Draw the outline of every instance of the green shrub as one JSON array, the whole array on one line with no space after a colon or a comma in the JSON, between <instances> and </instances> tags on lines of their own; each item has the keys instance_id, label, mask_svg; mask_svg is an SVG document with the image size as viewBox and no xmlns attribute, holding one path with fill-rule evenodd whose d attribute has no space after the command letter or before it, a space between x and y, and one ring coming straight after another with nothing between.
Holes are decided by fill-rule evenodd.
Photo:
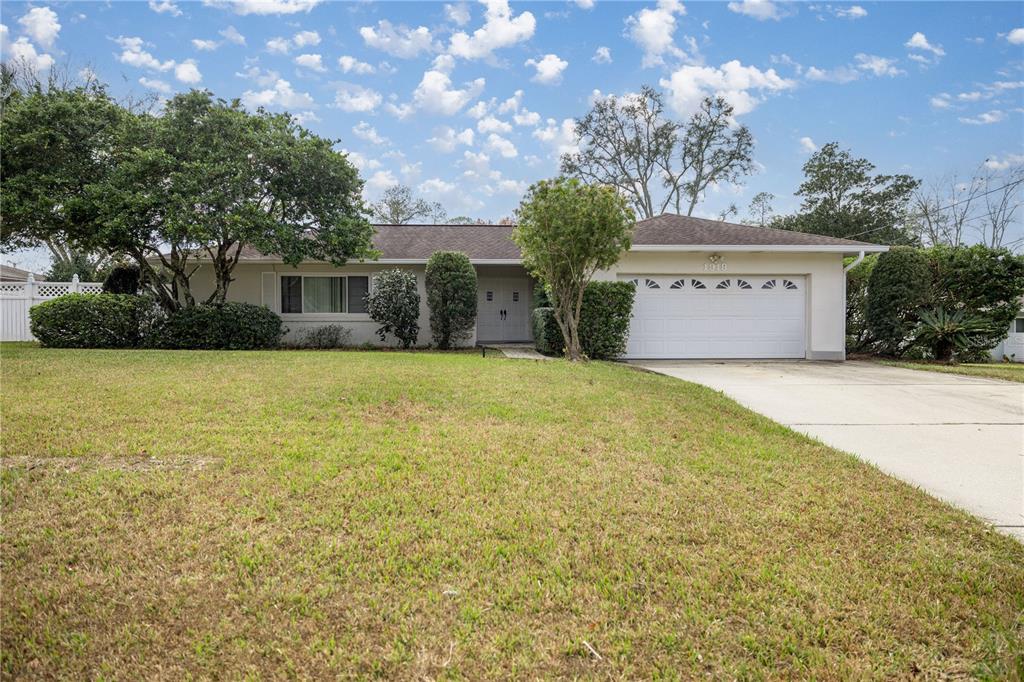
<instances>
[{"instance_id":1,"label":"green shrub","mask_svg":"<svg viewBox=\"0 0 1024 682\"><path fill-rule=\"evenodd\" d=\"M531 322L536 349L543 354L552 355L561 355L564 350L564 339L561 331L554 317L554 309L548 306L534 308L532 312Z\"/></svg>"},{"instance_id":2,"label":"green shrub","mask_svg":"<svg viewBox=\"0 0 1024 682\"><path fill-rule=\"evenodd\" d=\"M950 312L940 307L927 310L923 309L919 313L920 322L915 332L914 339L918 343L928 348L935 359L945 362L951 361L955 353L969 352L976 349L976 340L979 335L990 331L991 323L980 316L967 314L964 310Z\"/></svg>"},{"instance_id":3,"label":"green shrub","mask_svg":"<svg viewBox=\"0 0 1024 682\"><path fill-rule=\"evenodd\" d=\"M298 333L295 340L286 345L296 348L321 349L329 349L340 348L348 346L352 331L340 325L332 324L309 328Z\"/></svg>"},{"instance_id":4,"label":"green shrub","mask_svg":"<svg viewBox=\"0 0 1024 682\"><path fill-rule=\"evenodd\" d=\"M159 348L176 349L222 349L239 350L272 348L278 346L284 330L279 316L264 306L235 302L228 302L221 305L200 305L181 309L172 313L155 329L149 345Z\"/></svg>"},{"instance_id":5,"label":"green shrub","mask_svg":"<svg viewBox=\"0 0 1024 682\"><path fill-rule=\"evenodd\" d=\"M934 303L950 312L963 311L971 318L981 318L966 334L970 343L958 349L960 359L973 360L987 356L987 350L994 347L1006 336L1007 330L1020 309L1020 298L1024 293L1024 256L1013 254L1005 248L994 249L980 244L968 247L936 246L926 251L931 270Z\"/></svg>"},{"instance_id":6,"label":"green shrub","mask_svg":"<svg viewBox=\"0 0 1024 682\"><path fill-rule=\"evenodd\" d=\"M477 274L466 254L455 252L434 252L426 263L425 282L428 306L430 310L430 324L433 341L439 349L448 349L472 336L477 314Z\"/></svg>"},{"instance_id":7,"label":"green shrub","mask_svg":"<svg viewBox=\"0 0 1024 682\"><path fill-rule=\"evenodd\" d=\"M593 281L588 284L584 292L579 328L581 348L585 356L591 359L612 359L621 355L625 352L635 292L634 284L627 282L615 282ZM532 320L535 345L539 352L550 354L562 354L565 344L563 335L554 317L554 310L549 307L534 308Z\"/></svg>"},{"instance_id":8,"label":"green shrub","mask_svg":"<svg viewBox=\"0 0 1024 682\"><path fill-rule=\"evenodd\" d=\"M863 261L846 273L847 285L846 312L846 347L848 352L864 352L869 350L872 342L866 319L866 310L868 282L878 259L877 255L872 254L865 257Z\"/></svg>"},{"instance_id":9,"label":"green shrub","mask_svg":"<svg viewBox=\"0 0 1024 682\"><path fill-rule=\"evenodd\" d=\"M102 288L104 293L132 295L138 294L140 283L140 270L138 266L126 264L118 264L113 267L104 280Z\"/></svg>"},{"instance_id":10,"label":"green shrub","mask_svg":"<svg viewBox=\"0 0 1024 682\"><path fill-rule=\"evenodd\" d=\"M29 311L31 332L42 346L64 348L131 348L141 344L144 324L153 302L143 297L112 294L90 294L72 293L33 306Z\"/></svg>"},{"instance_id":11,"label":"green shrub","mask_svg":"<svg viewBox=\"0 0 1024 682\"><path fill-rule=\"evenodd\" d=\"M580 319L579 332L582 351L589 359L610 359L620 356L625 352L635 292L634 286L631 282L609 281L593 281L588 284L584 292Z\"/></svg>"},{"instance_id":12,"label":"green shrub","mask_svg":"<svg viewBox=\"0 0 1024 682\"><path fill-rule=\"evenodd\" d=\"M380 325L377 332L382 342L387 340L387 334L393 334L398 340L401 347L408 348L416 342L419 331L418 325L420 298L417 288L416 277L413 272L399 269L381 271L373 277L373 288L367 298L367 311L371 318Z\"/></svg>"},{"instance_id":13,"label":"green shrub","mask_svg":"<svg viewBox=\"0 0 1024 682\"><path fill-rule=\"evenodd\" d=\"M866 319L869 332L883 354L898 356L903 354L912 343L912 334L918 324L918 311L931 302L931 274L927 257L921 250L908 247L892 247L889 251L881 254L869 278L866 306Z\"/></svg>"}]
</instances>

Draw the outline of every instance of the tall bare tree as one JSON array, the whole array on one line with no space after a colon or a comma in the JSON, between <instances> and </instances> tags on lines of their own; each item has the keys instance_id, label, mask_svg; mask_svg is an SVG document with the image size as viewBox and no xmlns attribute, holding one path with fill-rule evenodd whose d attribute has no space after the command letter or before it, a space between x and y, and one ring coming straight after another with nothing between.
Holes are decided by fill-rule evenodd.
<instances>
[{"instance_id":1,"label":"tall bare tree","mask_svg":"<svg viewBox=\"0 0 1024 682\"><path fill-rule=\"evenodd\" d=\"M964 180L954 173L919 187L912 197L910 208L911 219L916 222L921 241L928 245L942 245L958 246L963 244L966 236L966 231L975 215L979 200L984 189L985 182L980 172L976 172L969 180Z\"/></svg>"},{"instance_id":2,"label":"tall bare tree","mask_svg":"<svg viewBox=\"0 0 1024 682\"><path fill-rule=\"evenodd\" d=\"M707 98L686 124L674 121L666 116L661 94L649 86L643 86L638 94L597 99L589 113L575 122L579 152L562 155L561 172L591 183L610 185L620 190L629 200L636 214L642 218L654 217L672 208L678 213L690 215L702 199L708 187L721 182L736 182L753 169L753 139L748 129L735 123L732 107L722 98Z\"/></svg>"},{"instance_id":3,"label":"tall bare tree","mask_svg":"<svg viewBox=\"0 0 1024 682\"><path fill-rule=\"evenodd\" d=\"M445 223L447 219L447 213L439 202L430 202L422 198L415 197L409 187L404 185L394 185L385 189L380 200L370 205L370 209L374 220L381 223L394 225L407 224L417 220L429 220L435 223Z\"/></svg>"},{"instance_id":4,"label":"tall bare tree","mask_svg":"<svg viewBox=\"0 0 1024 682\"><path fill-rule=\"evenodd\" d=\"M990 247L996 248L1004 245L1007 228L1014 223L1018 210L1021 206L1024 192L1024 166L1019 166L1002 175L989 175L985 177L984 215L980 216L978 228L982 241Z\"/></svg>"}]
</instances>

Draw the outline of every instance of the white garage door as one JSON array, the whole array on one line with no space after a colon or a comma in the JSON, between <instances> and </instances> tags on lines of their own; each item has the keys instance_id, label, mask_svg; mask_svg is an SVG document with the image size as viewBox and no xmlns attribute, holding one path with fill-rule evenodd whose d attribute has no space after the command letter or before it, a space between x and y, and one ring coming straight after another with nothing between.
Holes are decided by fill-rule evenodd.
<instances>
[{"instance_id":1,"label":"white garage door","mask_svg":"<svg viewBox=\"0 0 1024 682\"><path fill-rule=\"evenodd\" d=\"M786 275L774 276L630 275L619 278L636 283L636 295L627 348L627 358L803 358L805 354L805 280L802 276Z\"/></svg>"}]
</instances>

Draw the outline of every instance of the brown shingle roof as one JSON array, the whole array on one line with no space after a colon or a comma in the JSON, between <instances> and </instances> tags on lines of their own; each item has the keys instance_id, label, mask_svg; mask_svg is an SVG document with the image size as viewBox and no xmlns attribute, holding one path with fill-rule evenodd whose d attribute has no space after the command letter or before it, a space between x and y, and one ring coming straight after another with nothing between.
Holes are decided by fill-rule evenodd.
<instances>
[{"instance_id":1,"label":"brown shingle roof","mask_svg":"<svg viewBox=\"0 0 1024 682\"><path fill-rule=\"evenodd\" d=\"M816 247L837 247L852 251L877 246L867 243L812 234L743 225L671 214L663 215L637 222L633 240L634 246L700 246L767 247L771 246ZM465 253L473 260L515 260L521 257L520 249L511 241L512 225L471 224L467 225L408 225L376 225L373 242L382 260L425 260L436 251L457 251ZM244 248L241 257L242 261L280 261L278 256L263 254L251 248Z\"/></svg>"},{"instance_id":2,"label":"brown shingle roof","mask_svg":"<svg viewBox=\"0 0 1024 682\"><path fill-rule=\"evenodd\" d=\"M703 245L726 246L849 246L855 250L860 247L877 245L868 243L813 234L738 224L672 214L664 214L637 222L632 244L637 245Z\"/></svg>"}]
</instances>

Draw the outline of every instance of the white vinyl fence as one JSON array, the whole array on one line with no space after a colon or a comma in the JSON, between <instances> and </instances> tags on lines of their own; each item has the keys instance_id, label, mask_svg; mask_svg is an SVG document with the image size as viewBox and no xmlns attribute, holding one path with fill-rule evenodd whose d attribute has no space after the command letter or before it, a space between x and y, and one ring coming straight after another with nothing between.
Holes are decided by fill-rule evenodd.
<instances>
[{"instance_id":1,"label":"white vinyl fence","mask_svg":"<svg viewBox=\"0 0 1024 682\"><path fill-rule=\"evenodd\" d=\"M61 282L35 281L31 276L27 282L0 282L0 341L31 341L35 340L30 331L29 318L29 309L38 303L70 293L99 293L102 289L102 283L80 282L76 274L71 282Z\"/></svg>"}]
</instances>

